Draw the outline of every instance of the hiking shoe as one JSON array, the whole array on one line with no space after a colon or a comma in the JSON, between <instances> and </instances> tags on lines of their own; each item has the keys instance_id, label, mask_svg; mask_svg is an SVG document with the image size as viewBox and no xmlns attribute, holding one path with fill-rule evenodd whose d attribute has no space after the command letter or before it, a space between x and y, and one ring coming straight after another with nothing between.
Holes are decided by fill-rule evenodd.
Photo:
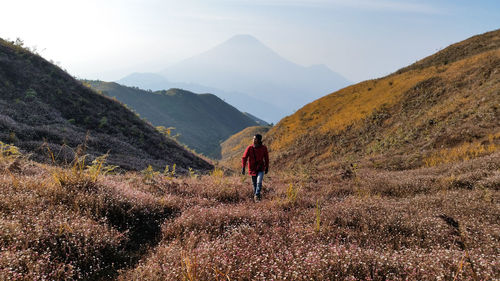
<instances>
[{"instance_id":1,"label":"hiking shoe","mask_svg":"<svg viewBox=\"0 0 500 281\"><path fill-rule=\"evenodd\" d=\"M256 195L255 194L253 198L255 203L257 203L259 200L258 196Z\"/></svg>"}]
</instances>

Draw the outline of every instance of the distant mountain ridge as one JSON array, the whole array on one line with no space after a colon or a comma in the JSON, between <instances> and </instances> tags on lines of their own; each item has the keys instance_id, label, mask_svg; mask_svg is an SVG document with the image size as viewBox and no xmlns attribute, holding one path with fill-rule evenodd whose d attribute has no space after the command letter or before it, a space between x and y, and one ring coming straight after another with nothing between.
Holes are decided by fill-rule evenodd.
<instances>
[{"instance_id":1,"label":"distant mountain ridge","mask_svg":"<svg viewBox=\"0 0 500 281\"><path fill-rule=\"evenodd\" d=\"M124 103L156 126L173 127L172 135L180 134L177 139L195 151L216 159L221 158L220 143L233 134L247 127L257 125L256 121L239 111L216 96L211 94L197 94L179 89L174 89L151 92L124 86L111 82L94 81L84 80L90 86L108 96L113 97Z\"/></svg>"},{"instance_id":2,"label":"distant mountain ridge","mask_svg":"<svg viewBox=\"0 0 500 281\"><path fill-rule=\"evenodd\" d=\"M258 124L261 126L269 126L270 124L263 120L247 112L243 112L243 114L244 114L253 120Z\"/></svg>"},{"instance_id":3,"label":"distant mountain ridge","mask_svg":"<svg viewBox=\"0 0 500 281\"><path fill-rule=\"evenodd\" d=\"M283 119L267 133L275 165L287 166L301 164L328 168L344 162L361 162L369 166L392 169L405 169L475 157L498 151L500 142L500 29L462 41L383 78L366 81L345 88L317 100L303 107L294 114Z\"/></svg>"},{"instance_id":4,"label":"distant mountain ridge","mask_svg":"<svg viewBox=\"0 0 500 281\"><path fill-rule=\"evenodd\" d=\"M260 100L268 102L283 109L289 114L304 105L334 90L339 89L349 84L347 80L332 71L325 78L326 67L321 68L319 74L316 67L309 68L300 66L285 59L250 35L236 35L223 43L203 53L185 60L165 69L161 74L173 81L192 82L228 91L235 91L242 92ZM276 116L272 121L276 121L284 116ZM251 110L244 110L251 113Z\"/></svg>"},{"instance_id":5,"label":"distant mountain ridge","mask_svg":"<svg viewBox=\"0 0 500 281\"><path fill-rule=\"evenodd\" d=\"M300 66L285 59L250 35L238 35L205 52L187 59L169 67L159 73L171 81L201 85L231 94L230 103L235 105L241 110L257 116L269 122L275 122L306 104L332 91L347 86L350 82L324 65L319 65L308 67ZM272 104L278 110L260 110L258 102ZM246 103L249 97L257 101ZM185 89L196 91L192 88L186 87ZM136 85L140 83L136 78ZM217 92L212 92L218 96Z\"/></svg>"},{"instance_id":6,"label":"distant mountain ridge","mask_svg":"<svg viewBox=\"0 0 500 281\"><path fill-rule=\"evenodd\" d=\"M176 164L179 172L186 171L190 168L204 171L212 169L212 165L180 146L174 141L166 138L152 127L116 101L92 91L63 71L40 57L17 45L0 39L0 140L15 145L24 151L32 154L32 158L41 161L50 161L48 150L51 150L57 160L64 162L72 162L77 145L82 147L89 160L109 152L108 163L118 165L124 169L143 169L150 165L161 170L167 165Z\"/></svg>"},{"instance_id":7,"label":"distant mountain ridge","mask_svg":"<svg viewBox=\"0 0 500 281\"><path fill-rule=\"evenodd\" d=\"M282 109L269 103L240 92L229 92L214 88L192 83L172 82L162 75L154 73L133 73L114 82L119 84L131 87L137 87L144 90L160 91L174 88L186 90L198 94L210 93L215 95L222 99L226 102L235 107L241 111L251 111L253 116L258 115L260 119L264 119L266 123L271 121L273 115L285 116L285 111Z\"/></svg>"}]
</instances>

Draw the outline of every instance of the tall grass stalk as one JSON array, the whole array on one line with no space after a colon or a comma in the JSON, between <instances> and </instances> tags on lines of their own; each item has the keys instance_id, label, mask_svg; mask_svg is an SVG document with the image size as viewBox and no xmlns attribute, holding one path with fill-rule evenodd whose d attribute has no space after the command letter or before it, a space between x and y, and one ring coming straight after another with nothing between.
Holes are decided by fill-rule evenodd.
<instances>
[{"instance_id":1,"label":"tall grass stalk","mask_svg":"<svg viewBox=\"0 0 500 281\"><path fill-rule=\"evenodd\" d=\"M218 281L226 280L229 281L231 280L228 274L229 272L224 273L215 267L213 267L213 269L215 273L215 279Z\"/></svg>"},{"instance_id":2,"label":"tall grass stalk","mask_svg":"<svg viewBox=\"0 0 500 281\"><path fill-rule=\"evenodd\" d=\"M181 256L181 265L183 280L186 281L196 281L197 279L197 270L196 255L192 260L184 251Z\"/></svg>"},{"instance_id":3,"label":"tall grass stalk","mask_svg":"<svg viewBox=\"0 0 500 281\"><path fill-rule=\"evenodd\" d=\"M318 199L316 203L316 207L315 211L316 217L315 224L315 228L316 232L318 232L320 231L321 223L321 207Z\"/></svg>"},{"instance_id":4,"label":"tall grass stalk","mask_svg":"<svg viewBox=\"0 0 500 281\"><path fill-rule=\"evenodd\" d=\"M100 175L104 175L103 176L110 173L115 170L119 166L111 165L106 165L106 160L109 155L108 153L105 154L98 157L92 161L92 165L87 166L87 169L91 177L93 182L96 182L99 176Z\"/></svg>"},{"instance_id":5,"label":"tall grass stalk","mask_svg":"<svg viewBox=\"0 0 500 281\"><path fill-rule=\"evenodd\" d=\"M148 167L141 171L143 183L152 183L154 182L154 178L160 174L160 172L154 170L154 168L150 165L148 165Z\"/></svg>"},{"instance_id":6,"label":"tall grass stalk","mask_svg":"<svg viewBox=\"0 0 500 281\"><path fill-rule=\"evenodd\" d=\"M195 170L193 170L190 166L189 169L189 177L194 179L198 179L198 174L196 174Z\"/></svg>"},{"instance_id":7,"label":"tall grass stalk","mask_svg":"<svg viewBox=\"0 0 500 281\"><path fill-rule=\"evenodd\" d=\"M221 168L215 167L213 171L210 172L210 176L213 178L216 185L221 185L223 182L224 175L224 171Z\"/></svg>"},{"instance_id":8,"label":"tall grass stalk","mask_svg":"<svg viewBox=\"0 0 500 281\"><path fill-rule=\"evenodd\" d=\"M292 206L296 202L299 190L296 186L293 185L293 183L290 183L287 189L287 191L286 193L288 202L292 204Z\"/></svg>"},{"instance_id":9,"label":"tall grass stalk","mask_svg":"<svg viewBox=\"0 0 500 281\"><path fill-rule=\"evenodd\" d=\"M171 172L170 170L170 166L168 165L167 164L164 170L163 175L169 178L173 178L175 176L176 170L176 164L173 164Z\"/></svg>"}]
</instances>

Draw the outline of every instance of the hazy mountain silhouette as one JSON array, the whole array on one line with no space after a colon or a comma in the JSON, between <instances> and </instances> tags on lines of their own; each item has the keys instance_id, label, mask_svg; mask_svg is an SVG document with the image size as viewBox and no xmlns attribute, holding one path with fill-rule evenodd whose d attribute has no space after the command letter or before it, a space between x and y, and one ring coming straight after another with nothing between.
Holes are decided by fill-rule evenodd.
<instances>
[{"instance_id":1,"label":"hazy mountain silhouette","mask_svg":"<svg viewBox=\"0 0 500 281\"><path fill-rule=\"evenodd\" d=\"M249 112L269 122L276 122L281 118L308 103L331 92L347 86L349 82L342 76L334 72L324 65L316 65L308 67L304 67L284 59L278 54L250 35L236 35L223 43L205 52L180 62L167 68L160 73L169 80L164 80L165 86L169 85L168 81L182 82L182 85L172 83L170 87L176 87L196 92L209 92L219 96L242 111ZM144 88L157 86L158 75L153 75L146 77L139 75L132 75L116 82L126 85ZM268 106L264 102L273 106Z\"/></svg>"},{"instance_id":2,"label":"hazy mountain silhouette","mask_svg":"<svg viewBox=\"0 0 500 281\"><path fill-rule=\"evenodd\" d=\"M258 99L266 101L283 109L288 114L308 103L335 90L346 87L349 83L346 79L322 65L307 67L300 66L285 59L250 35L237 35L223 43L203 53L185 60L165 69L161 73L173 81L186 82L192 82L220 89L229 92L241 92ZM276 121L284 115L274 115L272 121ZM252 110L244 110L252 113Z\"/></svg>"},{"instance_id":3,"label":"hazy mountain silhouette","mask_svg":"<svg viewBox=\"0 0 500 281\"><path fill-rule=\"evenodd\" d=\"M116 81L119 84L131 87L137 87L141 89L154 91L165 90L173 88L186 90L196 93L212 93L243 112L251 112L251 114L270 123L276 116L286 116L286 111L269 103L240 92L227 92L222 90L193 83L172 82L162 75L153 73L133 73L121 79Z\"/></svg>"}]
</instances>

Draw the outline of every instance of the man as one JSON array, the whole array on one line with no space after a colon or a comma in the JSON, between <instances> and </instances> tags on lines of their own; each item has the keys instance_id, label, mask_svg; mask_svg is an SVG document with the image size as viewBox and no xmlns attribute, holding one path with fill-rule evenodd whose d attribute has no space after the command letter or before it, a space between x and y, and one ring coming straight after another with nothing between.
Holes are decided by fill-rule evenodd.
<instances>
[{"instance_id":1,"label":"man","mask_svg":"<svg viewBox=\"0 0 500 281\"><path fill-rule=\"evenodd\" d=\"M262 135L256 134L253 138L253 145L248 146L245 151L242 158L242 174L245 175L245 167L248 159L248 165L249 173L252 177L253 188L254 194L254 201L261 201L261 194L262 184L264 173L267 174L269 167L269 160L268 151L266 146L262 144Z\"/></svg>"}]
</instances>

